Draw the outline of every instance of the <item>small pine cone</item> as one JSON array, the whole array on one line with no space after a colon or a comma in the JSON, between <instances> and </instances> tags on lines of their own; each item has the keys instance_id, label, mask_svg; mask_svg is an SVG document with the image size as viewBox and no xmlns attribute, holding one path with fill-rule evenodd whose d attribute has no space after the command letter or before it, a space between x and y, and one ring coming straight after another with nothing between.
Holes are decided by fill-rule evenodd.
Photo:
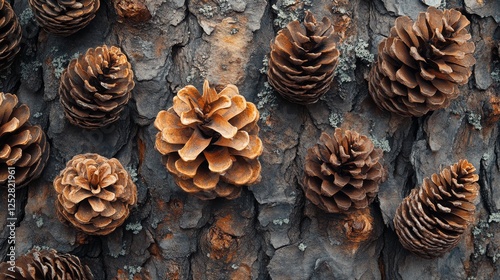
<instances>
[{"instance_id":1,"label":"small pine cone","mask_svg":"<svg viewBox=\"0 0 500 280\"><path fill-rule=\"evenodd\" d=\"M394 227L401 243L406 249L423 258L434 258L442 256L456 246L468 226L474 219L475 206L474 201L479 193L478 175L473 173L476 171L475 167L466 160L460 160L459 162L442 170L439 174L433 174L431 179L425 178L422 186L411 191L410 195L405 198L397 209L394 219Z\"/></svg>"},{"instance_id":2,"label":"small pine cone","mask_svg":"<svg viewBox=\"0 0 500 280\"><path fill-rule=\"evenodd\" d=\"M49 144L46 140L46 136L41 127L37 125L33 126L28 121L31 112L26 104L18 104L18 99L16 95L0 92L0 186L5 187L11 186L12 177L15 177L15 186L18 188L25 186L34 179L39 177L48 159L50 150ZM11 177L9 180L9 173L16 172Z\"/></svg>"},{"instance_id":3,"label":"small pine cone","mask_svg":"<svg viewBox=\"0 0 500 280\"><path fill-rule=\"evenodd\" d=\"M256 183L260 178L261 165L257 157L263 152L263 144L258 136L259 128L257 124L259 117L259 112L254 104L245 100L235 85L228 85L218 93L205 81L203 87L203 96L191 85L185 87L178 92L173 101L173 106L166 111L159 112L154 123L156 128L160 131L156 136L155 148L162 154L168 171L172 174L178 186L187 192L195 195L201 199L213 199L217 197L235 198L240 195L242 185L250 185Z\"/></svg>"},{"instance_id":4,"label":"small pine cone","mask_svg":"<svg viewBox=\"0 0 500 280\"><path fill-rule=\"evenodd\" d=\"M319 143L308 150L305 160L305 174L303 186L306 197L314 204L326 212L333 213L347 212L352 210L366 208L374 199L378 192L379 184L383 179L385 173L381 163L382 155L382 150L374 147L372 141L365 136L353 131L337 128L332 136L325 133L321 134Z\"/></svg>"},{"instance_id":5,"label":"small pine cone","mask_svg":"<svg viewBox=\"0 0 500 280\"><path fill-rule=\"evenodd\" d=\"M131 92L135 85L133 72L125 54L117 47L113 46L109 48L105 45L101 47L93 48L88 49L85 55L81 55L76 59L72 60L62 74L59 90L60 100L64 108L67 119L73 124L85 128L93 129L105 126L117 120L120 113L131 97Z\"/></svg>"},{"instance_id":6,"label":"small pine cone","mask_svg":"<svg viewBox=\"0 0 500 280\"><path fill-rule=\"evenodd\" d=\"M476 63L473 54L475 47L473 42L469 42L471 36L465 28L470 24L469 20L457 10L439 10L431 6L426 12L420 13L415 23L407 16L398 17L389 37L383 40L378 47L378 61L373 67L369 75L369 91L374 101L381 108L405 116L421 116L431 111L447 107L452 99L456 98L459 93L458 85L466 84L471 74L471 67Z\"/></svg>"},{"instance_id":7,"label":"small pine cone","mask_svg":"<svg viewBox=\"0 0 500 280\"><path fill-rule=\"evenodd\" d=\"M15 261L15 265L11 266L12 263L8 262L4 262L0 264L0 279L33 280L56 280L65 279L92 280L94 278L88 266L82 264L79 258L73 255L59 253L52 249L38 251L36 248L26 254L21 256Z\"/></svg>"},{"instance_id":8,"label":"small pine cone","mask_svg":"<svg viewBox=\"0 0 500 280\"><path fill-rule=\"evenodd\" d=\"M94 17L100 6L100 0L71 0L67 1L61 0L50 1L44 0L29 0L29 3L39 25L47 32L62 36L68 36L77 32L87 26Z\"/></svg>"},{"instance_id":9,"label":"small pine cone","mask_svg":"<svg viewBox=\"0 0 500 280\"><path fill-rule=\"evenodd\" d=\"M18 19L9 3L4 1L5 0L0 0L0 18L2 19L0 22L0 71L7 69L12 63L15 57L20 51L20 42L22 38L22 34L21 27L19 23Z\"/></svg>"},{"instance_id":10,"label":"small pine cone","mask_svg":"<svg viewBox=\"0 0 500 280\"><path fill-rule=\"evenodd\" d=\"M336 49L336 45L334 41L334 29L329 19L324 17L322 22L317 22L313 15L307 10L303 26L297 20L289 23L286 28L279 31L271 48L269 63L268 78L269 83L279 92L282 97L294 103L303 104L311 104L317 102L330 88L334 75L334 71L337 65L340 52Z\"/></svg>"},{"instance_id":11,"label":"small pine cone","mask_svg":"<svg viewBox=\"0 0 500 280\"><path fill-rule=\"evenodd\" d=\"M64 222L68 222L78 229L90 235L107 235L123 224L129 214L131 208L137 201L137 189L130 176L117 159L108 159L97 154L78 154L70 160L54 181L54 187L58 195L56 202L56 207L59 218Z\"/></svg>"}]
</instances>

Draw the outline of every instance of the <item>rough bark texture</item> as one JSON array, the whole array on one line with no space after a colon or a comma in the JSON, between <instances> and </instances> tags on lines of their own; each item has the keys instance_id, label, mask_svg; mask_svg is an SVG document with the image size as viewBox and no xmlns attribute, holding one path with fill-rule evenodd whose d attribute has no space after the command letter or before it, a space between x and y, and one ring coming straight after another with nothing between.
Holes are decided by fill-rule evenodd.
<instances>
[{"instance_id":1,"label":"rough bark texture","mask_svg":"<svg viewBox=\"0 0 500 280\"><path fill-rule=\"evenodd\" d=\"M248 1L238 0L145 0L144 4L152 18L143 22L118 18L111 2L103 0L95 18L86 28L69 37L59 37L46 33L37 26L27 1L16 0L12 3L23 29L22 50L10 72L1 74L1 91L14 93L31 108L31 123L42 125L53 148L42 177L17 192L16 252L20 255L37 246L75 254L92 269L96 279L148 279L276 279L500 279L500 134L498 122L500 118L500 60L498 53L500 34L500 2L493 0L449 0L445 1L389 0ZM202 201L182 193L161 163L161 155L153 148L156 131L152 124L159 110L170 108L176 91L190 83L200 89L205 77L214 85L235 84L248 101L256 102L261 113L260 136L264 143L262 181L243 191L240 198L230 201L223 199ZM460 9L471 21L470 31L476 46L475 57L477 61L469 83L460 87L461 94L448 108L429 113L419 118L403 118L379 110L369 96L366 78L379 41L386 36L398 15L408 15L413 18L427 7L424 2ZM475 165L480 176L480 198L475 222L455 249L436 260L424 260L403 249L394 233L392 221L397 207L404 197L426 177L463 158ZM350 215L326 214L305 200L300 186L306 150L316 143L322 131L331 133L335 127L354 130L370 137L384 152L384 163L389 178L380 186L378 197L368 210ZM51 182L74 155L89 152L118 158L132 174L138 187L138 204L125 223L110 235L103 237L86 236L59 222L54 209L55 192ZM317 104L302 106L289 103L278 96L266 83L265 55L269 52L269 43L279 29L296 17L300 19L307 8L318 18L330 17L339 35L340 62L332 88ZM131 62L137 81L130 101L118 122L97 130L84 130L72 125L66 120L57 94L61 72L72 58L90 48L104 44L120 46ZM0 257L7 255L7 210L0 212ZM0 206L5 209L8 193L2 190Z\"/></svg>"}]
</instances>

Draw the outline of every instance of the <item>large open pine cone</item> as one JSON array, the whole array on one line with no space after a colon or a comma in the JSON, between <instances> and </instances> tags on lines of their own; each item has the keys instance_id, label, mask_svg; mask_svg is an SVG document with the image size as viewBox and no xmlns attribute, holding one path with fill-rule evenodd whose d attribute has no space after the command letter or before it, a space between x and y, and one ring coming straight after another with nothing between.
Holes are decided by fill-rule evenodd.
<instances>
[{"instance_id":1,"label":"large open pine cone","mask_svg":"<svg viewBox=\"0 0 500 280\"><path fill-rule=\"evenodd\" d=\"M292 102L302 104L309 104L317 102L321 96L325 94L329 89L334 76L334 70L337 65L339 54L334 41L334 29L329 19L324 17L321 22L317 22L312 14L307 10L303 26L297 20L289 23L286 28L280 30L271 46L268 75L269 83L286 99Z\"/></svg>"},{"instance_id":2,"label":"large open pine cone","mask_svg":"<svg viewBox=\"0 0 500 280\"><path fill-rule=\"evenodd\" d=\"M81 154L73 157L66 166L54 180L54 187L58 195L56 202L56 207L60 220L68 222L85 233L93 235L107 235L123 224L129 214L131 208L137 201L137 189L130 176L116 158L108 159L97 154Z\"/></svg>"},{"instance_id":3,"label":"large open pine cone","mask_svg":"<svg viewBox=\"0 0 500 280\"><path fill-rule=\"evenodd\" d=\"M391 112L406 116L421 116L431 111L449 106L450 101L458 96L459 92L458 86L467 83L471 73L471 67L476 63L473 54L475 47L473 42L469 42L471 36L465 28L470 24L469 20L458 11L454 10L441 11L433 7L429 7L427 12L420 13L415 23L408 16L402 16L397 18L389 36L378 45L378 60L371 70L369 77L369 90L373 99L378 106Z\"/></svg>"},{"instance_id":4,"label":"large open pine cone","mask_svg":"<svg viewBox=\"0 0 500 280\"><path fill-rule=\"evenodd\" d=\"M433 174L431 179L425 178L422 186L411 191L410 195L405 198L397 209L394 219L394 227L401 243L404 247L420 257L427 258L440 257L457 245L461 236L467 228L469 224L473 222L475 209L474 201L478 195L479 187L477 183L479 176L473 172L477 171L474 166L466 160L460 160L459 162L442 170L439 174Z\"/></svg>"},{"instance_id":5,"label":"large open pine cone","mask_svg":"<svg viewBox=\"0 0 500 280\"><path fill-rule=\"evenodd\" d=\"M100 0L71 0L67 1L61 0L50 1L44 0L29 0L29 3L39 25L48 32L59 35L66 36L73 34L87 26L94 17L100 6Z\"/></svg>"},{"instance_id":6,"label":"large open pine cone","mask_svg":"<svg viewBox=\"0 0 500 280\"><path fill-rule=\"evenodd\" d=\"M212 199L216 197L224 197L231 199L240 195L242 185L249 185L257 182L260 178L261 165L257 157L263 152L263 144L258 136L259 128L257 124L259 117L259 112L254 104L246 101L244 97L240 95L236 86L228 84L219 94L205 80L202 96L195 87L189 85L180 90L174 98L173 106L166 111L159 112L154 123L156 128L160 131L156 136L155 148L164 156L167 170L173 175L178 186L187 192L195 195L201 199Z\"/></svg>"},{"instance_id":7,"label":"large open pine cone","mask_svg":"<svg viewBox=\"0 0 500 280\"><path fill-rule=\"evenodd\" d=\"M381 163L382 153L381 149L376 148L370 139L353 131L337 128L332 136L322 133L318 144L308 150L305 160L305 175L303 185L306 197L314 204L323 210L330 213L336 213L365 208L372 202L378 193L379 183L383 180L385 172Z\"/></svg>"},{"instance_id":8,"label":"large open pine cone","mask_svg":"<svg viewBox=\"0 0 500 280\"><path fill-rule=\"evenodd\" d=\"M60 100L64 108L66 116L71 123L84 128L99 128L107 125L117 120L120 113L131 97L131 92L135 84L133 79L134 75L126 56L118 47L113 46L109 48L105 45L94 49L92 48L88 49L85 55L81 55L76 59L72 60L62 74L59 88Z\"/></svg>"},{"instance_id":9,"label":"large open pine cone","mask_svg":"<svg viewBox=\"0 0 500 280\"><path fill-rule=\"evenodd\" d=\"M15 262L15 266L13 266L13 271L8 269L12 267L10 262L4 262L0 264L0 279L31 280L60 280L65 279L92 280L94 278L88 266L82 264L79 258L70 254L61 254L52 249L39 251L34 249L26 254L19 257Z\"/></svg>"},{"instance_id":10,"label":"large open pine cone","mask_svg":"<svg viewBox=\"0 0 500 280\"><path fill-rule=\"evenodd\" d=\"M17 96L9 93L0 92L0 186L5 187L11 184L9 177L9 171L14 172L15 184L17 188L25 186L34 179L40 176L49 156L49 144L46 140L46 135L39 125L34 126L29 123L30 111L27 105L23 104L19 105Z\"/></svg>"},{"instance_id":11,"label":"large open pine cone","mask_svg":"<svg viewBox=\"0 0 500 280\"><path fill-rule=\"evenodd\" d=\"M22 36L21 27L17 18L10 4L4 0L0 0L0 67L0 71L7 69L12 63L15 57L20 51L20 43Z\"/></svg>"}]
</instances>

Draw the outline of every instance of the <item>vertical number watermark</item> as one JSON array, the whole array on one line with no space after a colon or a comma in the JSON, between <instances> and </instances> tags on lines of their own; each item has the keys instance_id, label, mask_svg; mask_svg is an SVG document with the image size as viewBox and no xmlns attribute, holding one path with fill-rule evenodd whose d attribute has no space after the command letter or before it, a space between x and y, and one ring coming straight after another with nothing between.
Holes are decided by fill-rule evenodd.
<instances>
[{"instance_id":1,"label":"vertical number watermark","mask_svg":"<svg viewBox=\"0 0 500 280\"><path fill-rule=\"evenodd\" d=\"M8 238L7 263L8 261L9 265L8 270L14 272L15 266L16 255L15 251L16 239L16 224L17 220L16 213L16 186L15 181L16 175L16 171L15 167L8 167L8 186L7 209L7 228L9 233Z\"/></svg>"}]
</instances>

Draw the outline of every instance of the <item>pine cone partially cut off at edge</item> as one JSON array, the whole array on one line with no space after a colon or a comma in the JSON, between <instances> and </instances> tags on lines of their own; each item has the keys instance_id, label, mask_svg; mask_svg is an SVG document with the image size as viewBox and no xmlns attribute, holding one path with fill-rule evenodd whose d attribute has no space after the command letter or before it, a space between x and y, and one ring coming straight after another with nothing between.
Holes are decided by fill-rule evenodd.
<instances>
[{"instance_id":1,"label":"pine cone partially cut off at edge","mask_svg":"<svg viewBox=\"0 0 500 280\"><path fill-rule=\"evenodd\" d=\"M230 199L238 197L241 191L241 186L253 184L260 180L261 167L258 157L263 151L262 142L258 136L259 128L257 124L259 117L259 112L254 104L246 101L244 97L240 95L236 86L228 85L218 93L205 80L202 96L195 87L189 85L180 90L174 98L174 105L166 111L160 111L154 123L156 128L160 131L156 136L155 148L162 154L167 169L173 176L178 186L185 191L194 195L201 199L213 199L217 197L224 197Z\"/></svg>"},{"instance_id":2,"label":"pine cone partially cut off at edge","mask_svg":"<svg viewBox=\"0 0 500 280\"><path fill-rule=\"evenodd\" d=\"M40 26L48 32L51 33L62 36L68 36L73 34L87 26L94 17L100 6L100 0L71 0L67 1L61 0L50 1L44 0L29 0L29 3L34 14L37 22Z\"/></svg>"},{"instance_id":3,"label":"pine cone partially cut off at edge","mask_svg":"<svg viewBox=\"0 0 500 280\"><path fill-rule=\"evenodd\" d=\"M4 1L5 0L0 0L0 17L2 20L0 23L0 71L6 70L12 63L14 59L20 50L20 44L22 37L22 31L18 19L9 3Z\"/></svg>"},{"instance_id":4,"label":"pine cone partially cut off at edge","mask_svg":"<svg viewBox=\"0 0 500 280\"><path fill-rule=\"evenodd\" d=\"M131 207L137 202L137 189L130 176L117 159L108 159L97 154L84 154L73 157L67 164L54 181L54 187L58 195L56 202L56 207L59 218L64 222L68 222L79 230L91 235L107 235L123 224L129 214Z\"/></svg>"},{"instance_id":5,"label":"pine cone partially cut off at edge","mask_svg":"<svg viewBox=\"0 0 500 280\"><path fill-rule=\"evenodd\" d=\"M271 44L271 49L269 61L268 80L271 85L279 92L282 97L294 103L303 104L309 104L317 102L330 88L334 75L334 71L337 65L340 52L335 48L334 35L334 29L329 19L324 17L322 22L317 22L312 14L307 10L303 26L297 21L290 22L287 27L279 31L275 39Z\"/></svg>"},{"instance_id":6,"label":"pine cone partially cut off at edge","mask_svg":"<svg viewBox=\"0 0 500 280\"><path fill-rule=\"evenodd\" d=\"M25 186L33 180L39 177L48 159L50 150L49 144L46 140L46 136L42 128L38 125L33 126L29 123L30 111L27 105L23 104L18 104L18 99L16 95L0 92L0 186L7 187L11 182L9 179L9 171L14 172L13 177L15 177L15 186L18 188Z\"/></svg>"},{"instance_id":7,"label":"pine cone partially cut off at edge","mask_svg":"<svg viewBox=\"0 0 500 280\"><path fill-rule=\"evenodd\" d=\"M470 24L469 20L458 11L454 10L447 10L441 11L433 7L429 7L426 13L420 13L415 23L407 16L397 17L395 25L391 30L390 36L382 41L378 47L378 58L369 75L369 91L376 104L382 109L405 116L421 116L431 111L447 107L452 99L456 98L459 93L458 86L466 84L471 74L471 67L476 63L473 54L475 47L473 42L469 42L471 36L465 28Z\"/></svg>"},{"instance_id":8,"label":"pine cone partially cut off at edge","mask_svg":"<svg viewBox=\"0 0 500 280\"><path fill-rule=\"evenodd\" d=\"M131 97L131 92L135 85L133 72L125 54L117 47L113 46L109 48L105 45L94 49L92 48L88 49L85 55L80 55L77 59L73 59L61 75L61 80L59 89L60 101L63 106L67 119L73 124L85 128L93 129L103 127L117 120L121 112Z\"/></svg>"},{"instance_id":9,"label":"pine cone partially cut off at edge","mask_svg":"<svg viewBox=\"0 0 500 280\"><path fill-rule=\"evenodd\" d=\"M383 180L385 172L381 163L382 159L382 150L374 147L372 141L365 136L353 131L337 128L332 136L322 133L318 144L308 150L305 161L305 173L303 187L306 197L314 204L326 212L333 213L346 212L367 207L374 199L378 192L379 185Z\"/></svg>"},{"instance_id":10,"label":"pine cone partially cut off at edge","mask_svg":"<svg viewBox=\"0 0 500 280\"><path fill-rule=\"evenodd\" d=\"M425 178L422 186L411 191L410 195L405 198L397 209L394 219L394 227L401 243L406 249L423 258L434 258L439 257L454 248L469 225L474 221L475 206L474 202L479 192L478 175L474 173L477 169L466 160L461 160L457 163L444 169L438 174L433 174L431 179Z\"/></svg>"},{"instance_id":11,"label":"pine cone partially cut off at edge","mask_svg":"<svg viewBox=\"0 0 500 280\"><path fill-rule=\"evenodd\" d=\"M58 253L54 249L37 251L35 248L26 254L19 257L15 262L15 266L13 272L8 269L12 266L7 262L0 263L0 279L31 280L56 280L65 279L92 280L94 278L88 266L81 264L80 259L74 255Z\"/></svg>"}]
</instances>

